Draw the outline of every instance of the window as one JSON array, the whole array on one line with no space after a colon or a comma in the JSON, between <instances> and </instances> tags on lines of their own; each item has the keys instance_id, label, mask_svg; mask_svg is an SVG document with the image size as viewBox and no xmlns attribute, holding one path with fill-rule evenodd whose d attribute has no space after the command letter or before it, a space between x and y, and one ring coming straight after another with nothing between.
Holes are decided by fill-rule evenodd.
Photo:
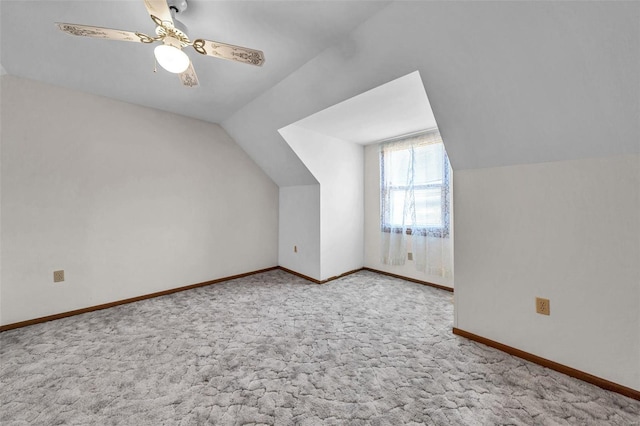
<instances>
[{"instance_id":1,"label":"window","mask_svg":"<svg viewBox=\"0 0 640 426\"><path fill-rule=\"evenodd\" d=\"M384 232L415 234L448 238L450 226L449 190L450 174L450 165L439 133L435 131L398 141L382 144L380 154L381 180L381 225Z\"/></svg>"}]
</instances>

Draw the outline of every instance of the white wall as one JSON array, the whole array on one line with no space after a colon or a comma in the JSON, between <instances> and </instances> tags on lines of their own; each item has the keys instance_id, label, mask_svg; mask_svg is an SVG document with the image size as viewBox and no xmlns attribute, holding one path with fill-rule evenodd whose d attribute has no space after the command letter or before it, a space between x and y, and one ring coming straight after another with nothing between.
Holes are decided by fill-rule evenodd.
<instances>
[{"instance_id":1,"label":"white wall","mask_svg":"<svg viewBox=\"0 0 640 426\"><path fill-rule=\"evenodd\" d=\"M364 229L364 266L374 269L445 286L454 288L454 278L437 276L416 270L414 260L407 260L404 265L387 265L381 262L380 211L380 171L379 144L365 146L364 155L364 181L365 187L364 198L365 202ZM454 219L451 225L451 238L444 240L445 244L453 242ZM409 239L409 251L411 251L411 236Z\"/></svg>"},{"instance_id":2,"label":"white wall","mask_svg":"<svg viewBox=\"0 0 640 426\"><path fill-rule=\"evenodd\" d=\"M640 155L623 156L460 171L456 172L455 258L457 327L635 389L640 390ZM535 297L550 298L551 316L545 316L535 313Z\"/></svg>"},{"instance_id":3,"label":"white wall","mask_svg":"<svg viewBox=\"0 0 640 426\"><path fill-rule=\"evenodd\" d=\"M363 267L364 238L363 147L356 144L340 141L333 141L333 143L326 143L316 158L323 164L326 175L321 181L321 221L322 243L321 247L322 259L322 279L328 279Z\"/></svg>"},{"instance_id":4,"label":"white wall","mask_svg":"<svg viewBox=\"0 0 640 426\"><path fill-rule=\"evenodd\" d=\"M280 188L279 209L279 242L278 261L279 265L317 280L321 280L321 255L320 251L321 243L320 228L321 205L320 185L316 184ZM293 250L297 246L297 253Z\"/></svg>"},{"instance_id":5,"label":"white wall","mask_svg":"<svg viewBox=\"0 0 640 426\"><path fill-rule=\"evenodd\" d=\"M314 132L293 124L279 131L320 184L321 280L326 279L363 267L363 231L364 227L363 208L363 146Z\"/></svg>"},{"instance_id":6,"label":"white wall","mask_svg":"<svg viewBox=\"0 0 640 426\"><path fill-rule=\"evenodd\" d=\"M1 189L2 271L2 325L274 266L277 262L278 224L278 188L218 125L5 75L2 79ZM65 269L65 283L54 284L51 273L57 269Z\"/></svg>"}]
</instances>

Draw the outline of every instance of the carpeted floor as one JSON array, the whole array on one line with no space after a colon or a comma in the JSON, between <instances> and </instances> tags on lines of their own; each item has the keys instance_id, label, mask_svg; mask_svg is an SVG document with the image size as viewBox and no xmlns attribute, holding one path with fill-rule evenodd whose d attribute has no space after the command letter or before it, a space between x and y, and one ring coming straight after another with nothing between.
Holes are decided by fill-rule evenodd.
<instances>
[{"instance_id":1,"label":"carpeted floor","mask_svg":"<svg viewBox=\"0 0 640 426\"><path fill-rule=\"evenodd\" d=\"M453 310L451 293L365 271L319 286L278 270L237 280L7 332L0 333L0 424L5 425L44 425L67 424L100 425L294 424L299 425L398 425L402 424L479 425L512 424L533 425L639 425L640 402L612 393L451 334Z\"/></svg>"}]
</instances>

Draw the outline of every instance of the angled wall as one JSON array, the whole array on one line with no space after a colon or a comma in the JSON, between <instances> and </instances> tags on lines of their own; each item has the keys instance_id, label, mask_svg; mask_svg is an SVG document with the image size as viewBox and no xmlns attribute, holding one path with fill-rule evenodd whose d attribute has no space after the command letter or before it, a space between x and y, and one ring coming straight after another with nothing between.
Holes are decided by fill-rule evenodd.
<instances>
[{"instance_id":1,"label":"angled wall","mask_svg":"<svg viewBox=\"0 0 640 426\"><path fill-rule=\"evenodd\" d=\"M6 75L2 79L1 119L1 281L2 325L101 304L269 267L277 266L278 188L218 125ZM65 270L65 282L53 284L52 271Z\"/></svg>"},{"instance_id":2,"label":"angled wall","mask_svg":"<svg viewBox=\"0 0 640 426\"><path fill-rule=\"evenodd\" d=\"M321 280L328 279L353 270L359 269L363 266L364 198L363 165L363 147L359 145L314 132L293 124L279 131L301 160L319 182L320 256L320 278L312 277ZM298 215L308 216L304 209L304 204L293 207L298 211Z\"/></svg>"},{"instance_id":3,"label":"angled wall","mask_svg":"<svg viewBox=\"0 0 640 426\"><path fill-rule=\"evenodd\" d=\"M269 151L291 150L276 130L317 112L385 83L418 70L432 106L454 170L470 169L626 154L636 151L639 113L637 80L638 54L637 22L640 17L640 4L629 2L393 2L356 29L340 43L325 51L220 124L252 155L269 158ZM276 160L267 171L280 187L316 183L311 175L287 169L285 162Z\"/></svg>"}]
</instances>

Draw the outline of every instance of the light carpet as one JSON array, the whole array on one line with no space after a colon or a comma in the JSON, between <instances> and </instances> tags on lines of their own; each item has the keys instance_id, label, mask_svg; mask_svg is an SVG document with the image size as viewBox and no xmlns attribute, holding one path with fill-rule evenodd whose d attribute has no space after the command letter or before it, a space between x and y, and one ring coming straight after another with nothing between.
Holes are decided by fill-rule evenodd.
<instances>
[{"instance_id":1,"label":"light carpet","mask_svg":"<svg viewBox=\"0 0 640 426\"><path fill-rule=\"evenodd\" d=\"M365 271L319 286L277 270L228 282L6 332L0 334L0 423L4 425L165 425L234 424L319 425L389 425L412 424L449 425L631 425L640 422L640 403L452 334L453 305L451 293Z\"/></svg>"}]
</instances>

